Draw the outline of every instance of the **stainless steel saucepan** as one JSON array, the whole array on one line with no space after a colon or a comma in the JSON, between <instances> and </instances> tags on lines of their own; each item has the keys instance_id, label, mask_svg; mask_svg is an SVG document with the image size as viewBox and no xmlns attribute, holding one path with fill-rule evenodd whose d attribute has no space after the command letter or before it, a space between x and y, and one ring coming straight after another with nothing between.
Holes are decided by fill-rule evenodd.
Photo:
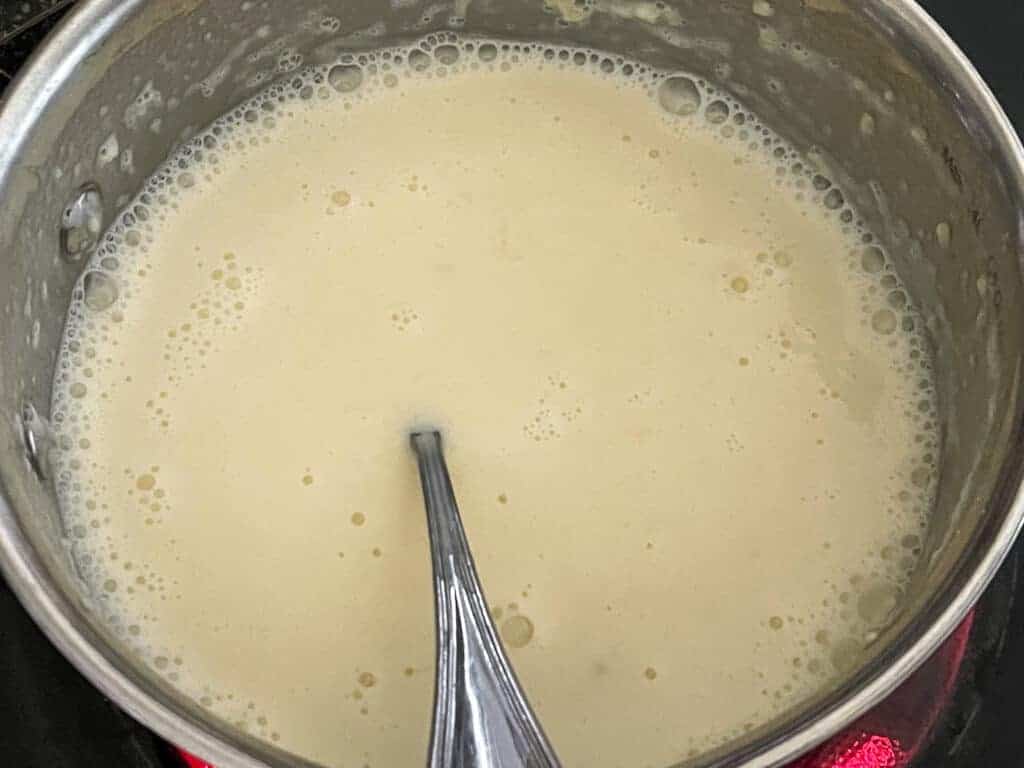
<instances>
[{"instance_id":1,"label":"stainless steel saucepan","mask_svg":"<svg viewBox=\"0 0 1024 768\"><path fill-rule=\"evenodd\" d=\"M341 53L408 41L446 27L476 34L588 45L669 68L703 73L737 95L831 175L888 248L926 318L937 365L943 443L937 505L921 564L890 627L873 640L866 662L838 686L693 764L704 766L776 766L806 751L870 708L910 674L958 624L995 572L1022 522L1021 364L1024 353L1024 206L1024 153L1007 119L971 65L935 23L910 0L347 0L83 0L39 50L6 95L0 114L0 559L4 576L53 643L104 693L164 737L224 767L309 765L212 717L131 658L90 610L88 596L68 554L47 456L55 449L47 417L55 358L71 291L96 236L174 146L279 75L276 56L249 55L273 45L294 50L310 65L334 60ZM160 99L138 99L147 89Z\"/></svg>"}]
</instances>

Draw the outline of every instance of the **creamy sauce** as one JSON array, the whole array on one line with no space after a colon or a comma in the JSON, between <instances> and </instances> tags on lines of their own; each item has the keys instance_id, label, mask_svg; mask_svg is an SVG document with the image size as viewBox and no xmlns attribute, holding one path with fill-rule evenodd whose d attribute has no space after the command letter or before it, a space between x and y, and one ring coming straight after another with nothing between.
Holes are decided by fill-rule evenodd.
<instances>
[{"instance_id":1,"label":"creamy sauce","mask_svg":"<svg viewBox=\"0 0 1024 768\"><path fill-rule=\"evenodd\" d=\"M932 494L933 398L928 356L899 281L839 192L739 104L700 81L583 51L451 39L446 43L378 53L279 85L219 121L164 167L106 236L71 307L54 393L62 500L76 556L107 622L149 665L211 711L278 745L334 766L421 764L426 753L433 685L433 608L424 513L407 431L427 422L443 426L453 479L484 586L513 663L566 765L664 766L749 729L839 679L886 619L915 561Z\"/></svg>"}]
</instances>

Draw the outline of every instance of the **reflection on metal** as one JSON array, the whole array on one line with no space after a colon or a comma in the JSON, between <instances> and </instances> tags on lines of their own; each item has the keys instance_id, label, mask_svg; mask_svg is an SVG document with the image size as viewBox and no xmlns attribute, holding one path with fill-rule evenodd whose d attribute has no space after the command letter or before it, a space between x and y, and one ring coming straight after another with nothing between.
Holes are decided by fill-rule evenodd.
<instances>
[{"instance_id":1,"label":"reflection on metal","mask_svg":"<svg viewBox=\"0 0 1024 768\"><path fill-rule=\"evenodd\" d=\"M441 438L438 432L425 431L412 434L412 443L417 455L428 521L433 567L436 615L437 663L434 716L428 765L432 768L557 768L559 764L517 680L496 633L473 562L442 451Z\"/></svg>"}]
</instances>

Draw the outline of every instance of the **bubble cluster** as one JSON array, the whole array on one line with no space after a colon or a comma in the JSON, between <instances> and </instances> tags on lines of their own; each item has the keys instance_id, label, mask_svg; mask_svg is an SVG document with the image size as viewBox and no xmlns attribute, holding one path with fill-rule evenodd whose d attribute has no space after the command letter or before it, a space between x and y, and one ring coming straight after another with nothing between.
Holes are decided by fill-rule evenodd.
<instances>
[{"instance_id":1,"label":"bubble cluster","mask_svg":"<svg viewBox=\"0 0 1024 768\"><path fill-rule=\"evenodd\" d=\"M403 332L408 332L416 329L420 322L420 316L416 311L408 307L403 307L392 312L390 316L391 323L396 331Z\"/></svg>"},{"instance_id":2,"label":"bubble cluster","mask_svg":"<svg viewBox=\"0 0 1024 768\"><path fill-rule=\"evenodd\" d=\"M584 403L571 391L567 378L563 376L549 376L541 395L537 399L532 418L522 426L522 434L529 440L535 443L544 443L561 438L584 413Z\"/></svg>"}]
</instances>

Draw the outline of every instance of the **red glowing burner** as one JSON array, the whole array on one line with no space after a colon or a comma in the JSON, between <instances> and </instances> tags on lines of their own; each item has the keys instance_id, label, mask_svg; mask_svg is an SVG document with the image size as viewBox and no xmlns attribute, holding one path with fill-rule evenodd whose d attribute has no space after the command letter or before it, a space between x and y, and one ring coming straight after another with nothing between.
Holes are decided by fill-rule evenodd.
<instances>
[{"instance_id":1,"label":"red glowing burner","mask_svg":"<svg viewBox=\"0 0 1024 768\"><path fill-rule=\"evenodd\" d=\"M831 745L824 756L814 759L809 763L815 768L903 768L909 761L907 754L893 738L879 734L867 734L850 739L845 747L840 744ZM801 767L806 763L802 762L797 765ZM841 742L847 742L846 738Z\"/></svg>"},{"instance_id":2,"label":"red glowing burner","mask_svg":"<svg viewBox=\"0 0 1024 768\"><path fill-rule=\"evenodd\" d=\"M179 750L179 752L184 761L184 764L189 768L214 768L212 765L191 755L183 750Z\"/></svg>"},{"instance_id":3,"label":"red glowing burner","mask_svg":"<svg viewBox=\"0 0 1024 768\"><path fill-rule=\"evenodd\" d=\"M790 768L906 768L925 747L954 690L966 650L974 617L972 612L938 651L894 693L877 707L829 742L793 764Z\"/></svg>"},{"instance_id":4,"label":"red glowing burner","mask_svg":"<svg viewBox=\"0 0 1024 768\"><path fill-rule=\"evenodd\" d=\"M811 753L792 764L789 768L907 768L926 744L954 689L966 650L974 617L972 612L940 649L891 696L845 731ZM215 768L209 764L181 750L187 768Z\"/></svg>"}]
</instances>

